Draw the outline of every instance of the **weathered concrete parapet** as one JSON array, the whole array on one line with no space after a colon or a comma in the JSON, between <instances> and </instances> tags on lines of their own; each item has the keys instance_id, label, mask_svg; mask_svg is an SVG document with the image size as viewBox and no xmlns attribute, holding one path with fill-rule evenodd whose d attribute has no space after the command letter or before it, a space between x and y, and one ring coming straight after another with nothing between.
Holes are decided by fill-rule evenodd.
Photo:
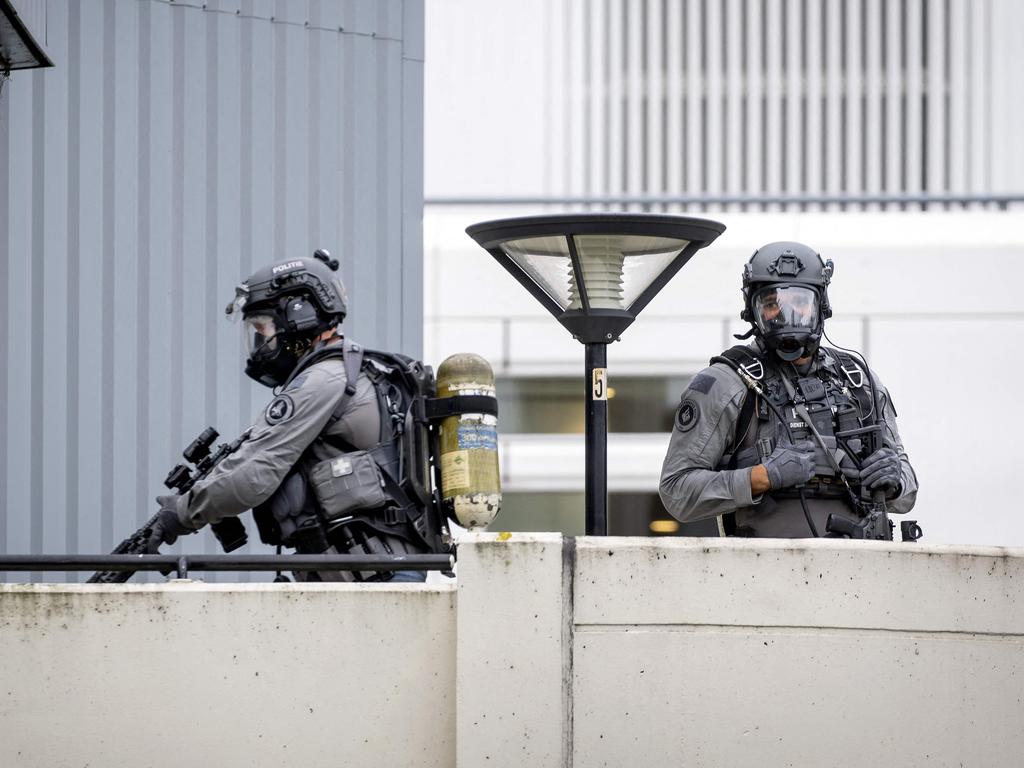
<instances>
[{"instance_id":1,"label":"weathered concrete parapet","mask_svg":"<svg viewBox=\"0 0 1024 768\"><path fill-rule=\"evenodd\" d=\"M578 624L648 623L727 624L737 626L789 626L1024 634L1024 549L860 542L833 539L801 540L585 537L577 539L576 552L574 620Z\"/></svg>"},{"instance_id":2,"label":"weathered concrete parapet","mask_svg":"<svg viewBox=\"0 0 1024 768\"><path fill-rule=\"evenodd\" d=\"M13 768L181 766L450 766L454 763L455 585L219 584L171 582L134 585L0 585L0 767Z\"/></svg>"},{"instance_id":3,"label":"weathered concrete parapet","mask_svg":"<svg viewBox=\"0 0 1024 768\"><path fill-rule=\"evenodd\" d=\"M647 539L579 539L576 551L573 658L574 765L833 765L1017 765L1024 746L1024 550L826 541Z\"/></svg>"},{"instance_id":4,"label":"weathered concrete parapet","mask_svg":"<svg viewBox=\"0 0 1024 768\"><path fill-rule=\"evenodd\" d=\"M1018 766L1024 743L1024 550L801 540L563 538L557 534L468 535L459 544L458 585L296 585L289 584L0 585L0 766L342 765L578 768L605 765L809 766L920 765Z\"/></svg>"},{"instance_id":5,"label":"weathered concrete parapet","mask_svg":"<svg viewBox=\"0 0 1024 768\"><path fill-rule=\"evenodd\" d=\"M571 628L571 551L560 534L536 533L469 534L459 541L458 586L457 756L459 766L530 766L534 768L556 768L565 765L572 745L569 740L571 720L569 636Z\"/></svg>"}]
</instances>

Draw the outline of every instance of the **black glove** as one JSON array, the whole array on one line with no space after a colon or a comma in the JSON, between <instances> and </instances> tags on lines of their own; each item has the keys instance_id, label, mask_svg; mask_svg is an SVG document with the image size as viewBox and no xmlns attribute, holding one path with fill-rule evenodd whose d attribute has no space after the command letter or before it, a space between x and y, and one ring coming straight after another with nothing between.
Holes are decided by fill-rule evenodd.
<instances>
[{"instance_id":1,"label":"black glove","mask_svg":"<svg viewBox=\"0 0 1024 768\"><path fill-rule=\"evenodd\" d=\"M789 442L787 438L781 438L773 452L762 462L767 472L771 489L776 490L803 484L810 480L814 473L816 464L814 443L810 440L802 440L794 444Z\"/></svg>"},{"instance_id":2,"label":"black glove","mask_svg":"<svg viewBox=\"0 0 1024 768\"><path fill-rule=\"evenodd\" d=\"M875 451L865 459L861 467L861 483L868 491L884 490L887 496L895 496L899 490L901 481L901 463L900 459L894 450L886 446Z\"/></svg>"},{"instance_id":3,"label":"black glove","mask_svg":"<svg viewBox=\"0 0 1024 768\"><path fill-rule=\"evenodd\" d=\"M147 547L147 552L154 554L158 552L161 544L174 544L178 536L196 532L195 530L182 524L177 513L177 503L178 495L158 496L156 500L160 507L157 518L150 531Z\"/></svg>"}]
</instances>

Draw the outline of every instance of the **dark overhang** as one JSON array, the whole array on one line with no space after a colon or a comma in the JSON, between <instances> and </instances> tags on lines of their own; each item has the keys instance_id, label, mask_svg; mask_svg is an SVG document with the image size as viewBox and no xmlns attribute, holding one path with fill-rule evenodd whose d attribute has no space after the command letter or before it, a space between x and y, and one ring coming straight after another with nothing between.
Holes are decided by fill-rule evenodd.
<instances>
[{"instance_id":1,"label":"dark overhang","mask_svg":"<svg viewBox=\"0 0 1024 768\"><path fill-rule=\"evenodd\" d=\"M0 70L25 69L54 66L53 62L40 43L35 39L13 4L12 0L0 0Z\"/></svg>"}]
</instances>

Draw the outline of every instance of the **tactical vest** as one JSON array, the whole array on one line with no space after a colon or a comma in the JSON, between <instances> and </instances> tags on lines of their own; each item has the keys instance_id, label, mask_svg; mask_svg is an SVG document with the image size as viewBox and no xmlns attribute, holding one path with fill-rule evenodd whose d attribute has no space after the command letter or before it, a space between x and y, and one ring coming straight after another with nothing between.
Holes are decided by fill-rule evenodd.
<instances>
[{"instance_id":1,"label":"tactical vest","mask_svg":"<svg viewBox=\"0 0 1024 768\"><path fill-rule=\"evenodd\" d=\"M778 421L777 413L784 417L792 441L811 439L815 442L817 459L814 478L804 487L805 498L844 499L856 513L861 513L861 493L857 468L862 460L881 444L878 424L884 423L880 414L874 414L874 400L868 375L851 355L831 348L819 349L818 367L804 377L794 370L784 370L773 360L758 355L749 347L737 344L710 362L724 363L737 372L748 386L732 441L717 469L734 469L760 464L775 448L775 437L759 437L766 432L776 434L779 430L762 428ZM797 498L799 493L791 488L769 492L773 498Z\"/></svg>"}]
</instances>

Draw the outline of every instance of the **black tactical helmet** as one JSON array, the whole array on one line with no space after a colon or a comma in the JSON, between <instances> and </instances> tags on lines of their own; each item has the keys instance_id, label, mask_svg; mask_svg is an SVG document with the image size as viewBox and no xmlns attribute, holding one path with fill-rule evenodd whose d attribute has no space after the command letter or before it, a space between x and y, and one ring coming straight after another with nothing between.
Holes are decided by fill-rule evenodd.
<instances>
[{"instance_id":1,"label":"black tactical helmet","mask_svg":"<svg viewBox=\"0 0 1024 768\"><path fill-rule=\"evenodd\" d=\"M768 244L756 250L743 270L744 307L740 317L753 325L752 331L783 360L793 361L814 353L818 348L823 330L823 321L832 315L827 290L834 268L831 260L823 261L817 252L804 244L783 241Z\"/></svg>"},{"instance_id":2,"label":"black tactical helmet","mask_svg":"<svg viewBox=\"0 0 1024 768\"><path fill-rule=\"evenodd\" d=\"M242 318L246 325L246 341L249 355L246 366L247 375L265 385L273 387L283 383L300 358L309 348L314 338L342 322L347 312L346 292L340 277L336 273L340 264L325 250L317 250L312 258L282 261L257 271L236 288L236 297L225 309L230 319Z\"/></svg>"}]
</instances>

